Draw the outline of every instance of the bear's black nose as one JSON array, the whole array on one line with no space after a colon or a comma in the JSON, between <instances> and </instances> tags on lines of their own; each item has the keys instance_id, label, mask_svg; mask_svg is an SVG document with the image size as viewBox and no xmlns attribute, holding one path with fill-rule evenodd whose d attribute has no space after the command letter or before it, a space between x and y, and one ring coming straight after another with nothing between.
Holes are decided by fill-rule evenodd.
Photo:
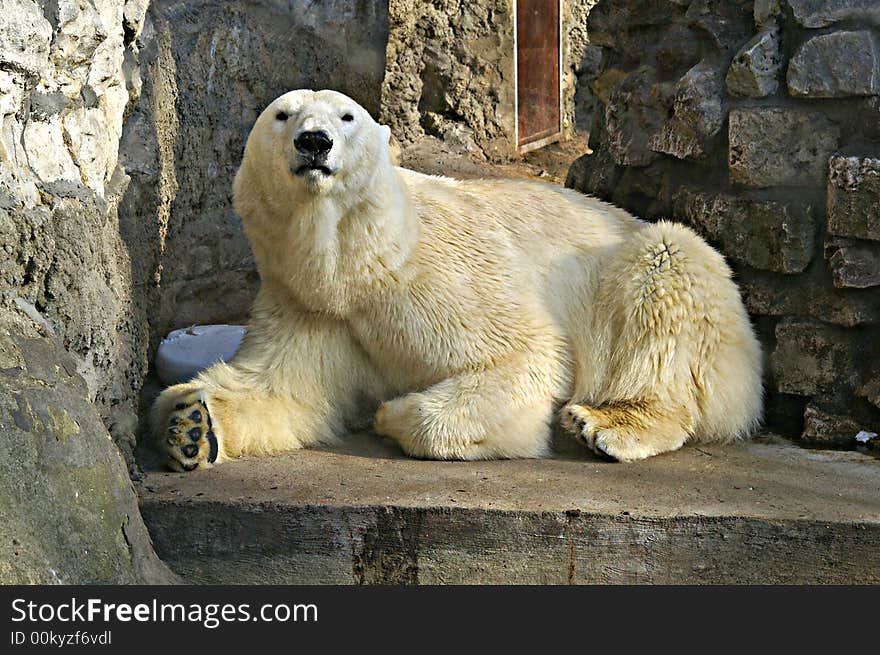
<instances>
[{"instance_id":1,"label":"bear's black nose","mask_svg":"<svg viewBox=\"0 0 880 655\"><path fill-rule=\"evenodd\" d=\"M323 131L307 131L300 134L295 138L294 143L297 150L305 154L309 154L313 157L324 155L332 149L333 142L327 133Z\"/></svg>"}]
</instances>

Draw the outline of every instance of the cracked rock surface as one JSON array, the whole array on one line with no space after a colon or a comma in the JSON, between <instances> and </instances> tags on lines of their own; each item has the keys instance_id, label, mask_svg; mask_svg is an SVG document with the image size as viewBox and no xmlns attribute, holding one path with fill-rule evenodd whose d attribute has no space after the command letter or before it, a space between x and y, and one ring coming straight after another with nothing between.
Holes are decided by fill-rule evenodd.
<instances>
[{"instance_id":1,"label":"cracked rock surface","mask_svg":"<svg viewBox=\"0 0 880 655\"><path fill-rule=\"evenodd\" d=\"M124 463L93 405L88 402L86 382L76 372L76 362L51 338L23 335L11 325L0 326L0 525L4 528L0 543L0 584L133 584L172 583L176 579L157 558L139 512L136 497Z\"/></svg>"},{"instance_id":2,"label":"cracked rock surface","mask_svg":"<svg viewBox=\"0 0 880 655\"><path fill-rule=\"evenodd\" d=\"M130 251L119 231L117 207L129 180L117 161L124 120L140 89L124 63L134 55L135 41L147 4L120 0L10 0L0 13L0 249L0 475L0 583L99 583L166 582L174 579L157 558L139 513L123 455L130 455L134 444L135 402L147 364L146 302L132 293Z\"/></svg>"}]
</instances>

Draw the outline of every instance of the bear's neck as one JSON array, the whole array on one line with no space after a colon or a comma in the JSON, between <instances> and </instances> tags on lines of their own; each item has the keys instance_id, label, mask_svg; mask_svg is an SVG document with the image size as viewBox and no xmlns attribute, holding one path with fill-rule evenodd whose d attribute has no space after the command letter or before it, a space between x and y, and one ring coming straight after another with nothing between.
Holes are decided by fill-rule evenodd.
<instances>
[{"instance_id":1,"label":"bear's neck","mask_svg":"<svg viewBox=\"0 0 880 655\"><path fill-rule=\"evenodd\" d=\"M345 318L401 283L401 272L417 245L419 236L419 220L402 177L395 168L389 164L378 169L361 186L362 192L352 198L328 194L308 197L298 203L287 220L278 221L275 227L286 226L280 235L277 229L255 230L260 235L254 241L254 253L263 279L283 286L308 309Z\"/></svg>"}]
</instances>

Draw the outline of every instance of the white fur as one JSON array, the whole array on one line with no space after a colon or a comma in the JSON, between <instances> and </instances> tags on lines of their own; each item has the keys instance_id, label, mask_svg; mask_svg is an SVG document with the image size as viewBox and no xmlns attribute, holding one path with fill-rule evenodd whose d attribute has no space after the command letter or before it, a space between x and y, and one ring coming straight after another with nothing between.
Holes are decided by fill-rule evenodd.
<instances>
[{"instance_id":1,"label":"white fur","mask_svg":"<svg viewBox=\"0 0 880 655\"><path fill-rule=\"evenodd\" d=\"M264 111L253 128L234 187L236 209L243 218L262 280L244 345L232 363L215 365L190 383L165 390L153 413L160 435L170 407L181 397L197 389L210 412L220 441L220 460L247 454L270 454L332 439L375 418L376 432L392 437L412 456L447 459L534 457L547 454L552 421L561 413L565 425L593 448L621 460L638 459L679 447L689 439L728 441L749 434L759 422L762 401L760 349L724 259L686 227L670 223L645 224L618 208L576 192L537 182L508 180L458 181L394 167L389 154L389 133L352 100L336 92L299 90L280 97ZM335 142L328 158L335 174L292 174L301 161L292 141L303 130L325 130Z\"/></svg>"}]
</instances>

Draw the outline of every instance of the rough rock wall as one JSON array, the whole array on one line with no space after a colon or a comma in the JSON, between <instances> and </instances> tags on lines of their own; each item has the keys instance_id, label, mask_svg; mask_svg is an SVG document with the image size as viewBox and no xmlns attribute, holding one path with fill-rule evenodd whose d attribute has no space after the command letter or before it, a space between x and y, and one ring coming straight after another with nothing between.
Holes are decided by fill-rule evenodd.
<instances>
[{"instance_id":1,"label":"rough rock wall","mask_svg":"<svg viewBox=\"0 0 880 655\"><path fill-rule=\"evenodd\" d=\"M39 2L12 0L0 14L0 240L5 255L0 262L0 285L3 305L11 311L26 312L55 335L75 359L77 371L87 382L89 399L95 402L123 450L133 446L134 399L147 366L143 300L133 294L129 250L120 238L117 207L129 181L118 163L118 148L125 112L136 99L136 89L129 89L124 67L130 37L143 17L143 5L115 0Z\"/></svg>"},{"instance_id":2,"label":"rough rock wall","mask_svg":"<svg viewBox=\"0 0 880 655\"><path fill-rule=\"evenodd\" d=\"M403 144L408 145L428 135L443 140L449 149L475 153L493 161L505 161L516 157L515 124L514 0L484 0L475 3L463 0L389 0L388 11L390 19L386 61L387 69L382 87L381 118ZM586 26L587 15L597 0L562 0L563 31L562 40L563 56L561 78L563 137L568 138L588 128L593 106L589 83L578 86L579 79L596 73L601 51L590 46Z\"/></svg>"},{"instance_id":3,"label":"rough rock wall","mask_svg":"<svg viewBox=\"0 0 880 655\"><path fill-rule=\"evenodd\" d=\"M603 48L602 65L591 86L600 104L590 137L594 154L575 161L566 184L609 200L650 219L669 217L688 223L724 252L734 268L748 308L764 342L767 359L767 427L818 444L853 445L860 429L880 433L880 140L880 4L855 0L732 0L723 3L706 0L601 0L590 14L588 27L592 43Z\"/></svg>"},{"instance_id":4,"label":"rough rock wall","mask_svg":"<svg viewBox=\"0 0 880 655\"><path fill-rule=\"evenodd\" d=\"M561 74L563 117L563 134L565 138L572 138L576 133L585 134L589 132L595 106L594 96L591 85L592 80L598 75L602 50L590 42L587 26L588 15L598 0L563 0L563 66Z\"/></svg>"},{"instance_id":5,"label":"rough rock wall","mask_svg":"<svg viewBox=\"0 0 880 655\"><path fill-rule=\"evenodd\" d=\"M267 103L282 93L295 88L334 88L350 95L377 115L383 74L388 15L384 3L365 0L326 0L307 3L267 0L218 4L207 0L156 0L150 4L144 28L136 41L143 94L126 125L119 156L132 181L123 200L119 218L125 242L146 244L134 265L134 284L151 302L150 328L153 347L171 329L197 323L230 321L245 317L258 285L258 275L241 224L231 205L231 187L249 129Z\"/></svg>"},{"instance_id":6,"label":"rough rock wall","mask_svg":"<svg viewBox=\"0 0 880 655\"><path fill-rule=\"evenodd\" d=\"M119 235L117 207L128 180L116 161L123 118L137 92L128 88L124 67L130 35L135 33L144 8L136 2L117 0L6 0L0 13L0 270L0 520L0 582L152 582L172 579L153 553L123 461L104 425L108 425L121 449L131 451L135 421L134 402L147 364L143 300L132 294L130 253Z\"/></svg>"},{"instance_id":7,"label":"rough rock wall","mask_svg":"<svg viewBox=\"0 0 880 655\"><path fill-rule=\"evenodd\" d=\"M513 19L511 0L486 0L480 3L461 0L388 0L389 28L386 55L386 72L382 88L380 118L403 144L409 144L427 135L441 138L452 147L482 153L494 160L510 159L515 150Z\"/></svg>"}]
</instances>

